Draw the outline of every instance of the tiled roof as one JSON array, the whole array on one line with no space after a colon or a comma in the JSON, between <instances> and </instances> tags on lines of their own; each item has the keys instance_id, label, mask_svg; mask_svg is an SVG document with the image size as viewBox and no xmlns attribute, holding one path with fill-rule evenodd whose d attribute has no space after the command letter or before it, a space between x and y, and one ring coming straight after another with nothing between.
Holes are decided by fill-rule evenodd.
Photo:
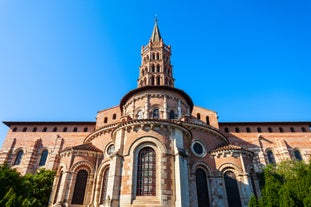
<instances>
[{"instance_id":1,"label":"tiled roof","mask_svg":"<svg viewBox=\"0 0 311 207\"><path fill-rule=\"evenodd\" d=\"M216 149L211 151L212 153L215 152L226 151L237 150L241 150L250 152L252 152L239 146L234 145L230 144L228 145L227 145L217 148Z\"/></svg>"},{"instance_id":2,"label":"tiled roof","mask_svg":"<svg viewBox=\"0 0 311 207\"><path fill-rule=\"evenodd\" d=\"M75 150L84 150L97 152L102 153L103 151L94 146L92 143L84 143L86 144L76 145L78 146L68 147L66 148L62 151Z\"/></svg>"}]
</instances>

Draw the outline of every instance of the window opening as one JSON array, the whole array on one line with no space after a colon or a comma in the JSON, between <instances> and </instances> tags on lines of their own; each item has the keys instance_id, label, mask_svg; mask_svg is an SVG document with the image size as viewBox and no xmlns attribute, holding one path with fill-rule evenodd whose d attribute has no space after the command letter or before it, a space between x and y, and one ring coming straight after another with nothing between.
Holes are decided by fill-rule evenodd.
<instances>
[{"instance_id":1,"label":"window opening","mask_svg":"<svg viewBox=\"0 0 311 207\"><path fill-rule=\"evenodd\" d=\"M37 127L34 127L32 131L33 132L37 132Z\"/></svg>"},{"instance_id":2,"label":"window opening","mask_svg":"<svg viewBox=\"0 0 311 207\"><path fill-rule=\"evenodd\" d=\"M140 196L152 196L156 195L156 156L155 152L152 148L148 147L145 147L139 152L138 156L138 160L137 165L138 163L137 172L137 195Z\"/></svg>"},{"instance_id":3,"label":"window opening","mask_svg":"<svg viewBox=\"0 0 311 207\"><path fill-rule=\"evenodd\" d=\"M169 117L171 119L175 119L175 111L174 110L170 110Z\"/></svg>"},{"instance_id":4,"label":"window opening","mask_svg":"<svg viewBox=\"0 0 311 207\"><path fill-rule=\"evenodd\" d=\"M107 167L104 171L102 179L102 185L101 200L101 204L104 204L104 202L106 199L107 190L108 182L109 171L109 167Z\"/></svg>"},{"instance_id":5,"label":"window opening","mask_svg":"<svg viewBox=\"0 0 311 207\"><path fill-rule=\"evenodd\" d=\"M199 119L200 121L201 117L200 113L197 113L197 119Z\"/></svg>"},{"instance_id":6,"label":"window opening","mask_svg":"<svg viewBox=\"0 0 311 207\"><path fill-rule=\"evenodd\" d=\"M239 191L238 184L236 180L236 178L234 172L230 171L226 171L224 175L225 185L227 195L228 205L230 207L240 207L242 206L241 203Z\"/></svg>"},{"instance_id":7,"label":"window opening","mask_svg":"<svg viewBox=\"0 0 311 207\"><path fill-rule=\"evenodd\" d=\"M209 196L207 182L207 178L206 174L204 170L200 168L198 168L195 173L196 179L197 198L198 202L198 207L208 207L210 206L209 201Z\"/></svg>"},{"instance_id":8,"label":"window opening","mask_svg":"<svg viewBox=\"0 0 311 207\"><path fill-rule=\"evenodd\" d=\"M42 131L45 132L47 132L47 127L44 127Z\"/></svg>"},{"instance_id":9,"label":"window opening","mask_svg":"<svg viewBox=\"0 0 311 207\"><path fill-rule=\"evenodd\" d=\"M206 116L206 124L209 125L210 125L210 121L209 116Z\"/></svg>"},{"instance_id":10,"label":"window opening","mask_svg":"<svg viewBox=\"0 0 311 207\"><path fill-rule=\"evenodd\" d=\"M268 164L276 164L273 152L270 150L268 150L267 153L268 160Z\"/></svg>"},{"instance_id":11,"label":"window opening","mask_svg":"<svg viewBox=\"0 0 311 207\"><path fill-rule=\"evenodd\" d=\"M298 150L294 150L294 156L297 161L302 161L302 157L300 151Z\"/></svg>"},{"instance_id":12,"label":"window opening","mask_svg":"<svg viewBox=\"0 0 311 207\"><path fill-rule=\"evenodd\" d=\"M67 132L67 127L64 127L63 130L63 132Z\"/></svg>"},{"instance_id":13,"label":"window opening","mask_svg":"<svg viewBox=\"0 0 311 207\"><path fill-rule=\"evenodd\" d=\"M159 117L159 109L154 109L153 112L153 117L154 119L158 119Z\"/></svg>"},{"instance_id":14,"label":"window opening","mask_svg":"<svg viewBox=\"0 0 311 207\"><path fill-rule=\"evenodd\" d=\"M259 126L257 129L257 133L258 131L259 133L263 131L262 130Z\"/></svg>"},{"instance_id":15,"label":"window opening","mask_svg":"<svg viewBox=\"0 0 311 207\"><path fill-rule=\"evenodd\" d=\"M78 128L76 127L75 126L73 132L77 132Z\"/></svg>"},{"instance_id":16,"label":"window opening","mask_svg":"<svg viewBox=\"0 0 311 207\"><path fill-rule=\"evenodd\" d=\"M73 195L72 200L72 204L83 204L86 188L88 174L86 170L81 170L77 173L76 180Z\"/></svg>"},{"instance_id":17,"label":"window opening","mask_svg":"<svg viewBox=\"0 0 311 207\"><path fill-rule=\"evenodd\" d=\"M249 134L251 131L252 130L248 127L247 126L246 130Z\"/></svg>"},{"instance_id":18,"label":"window opening","mask_svg":"<svg viewBox=\"0 0 311 207\"><path fill-rule=\"evenodd\" d=\"M83 131L86 132L88 131L88 128L86 126Z\"/></svg>"},{"instance_id":19,"label":"window opening","mask_svg":"<svg viewBox=\"0 0 311 207\"><path fill-rule=\"evenodd\" d=\"M41 155L40 162L39 161L39 166L44 166L46 163L47 158L48 154L48 150L44 150Z\"/></svg>"},{"instance_id":20,"label":"window opening","mask_svg":"<svg viewBox=\"0 0 311 207\"><path fill-rule=\"evenodd\" d=\"M19 165L21 162L23 156L23 152L21 149L17 154L16 158L13 165Z\"/></svg>"},{"instance_id":21,"label":"window opening","mask_svg":"<svg viewBox=\"0 0 311 207\"><path fill-rule=\"evenodd\" d=\"M284 131L285 130L281 127L279 127L279 130L282 134Z\"/></svg>"}]
</instances>

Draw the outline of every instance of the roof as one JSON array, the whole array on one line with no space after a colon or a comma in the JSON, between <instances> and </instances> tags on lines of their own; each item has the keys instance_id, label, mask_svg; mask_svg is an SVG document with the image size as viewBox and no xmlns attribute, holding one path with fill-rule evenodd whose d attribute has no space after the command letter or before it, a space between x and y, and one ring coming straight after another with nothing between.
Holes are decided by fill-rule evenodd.
<instances>
[{"instance_id":1,"label":"roof","mask_svg":"<svg viewBox=\"0 0 311 207\"><path fill-rule=\"evenodd\" d=\"M153 42L158 42L162 39L161 36L158 26L158 22L156 18L155 21L155 22L152 34L150 39L152 43Z\"/></svg>"},{"instance_id":2,"label":"roof","mask_svg":"<svg viewBox=\"0 0 311 207\"><path fill-rule=\"evenodd\" d=\"M66 148L62 151L75 150L81 150L92 151L102 153L103 151L94 146L92 143L84 143L86 144L76 145L78 146L68 147Z\"/></svg>"},{"instance_id":3,"label":"roof","mask_svg":"<svg viewBox=\"0 0 311 207\"><path fill-rule=\"evenodd\" d=\"M47 125L51 124L56 125L62 124L60 125L71 124L75 124L73 125L82 124L96 124L96 122L92 121L54 121L56 122L52 121L51 122L49 121L3 121L3 123L9 127L13 125Z\"/></svg>"},{"instance_id":4,"label":"roof","mask_svg":"<svg viewBox=\"0 0 311 207\"><path fill-rule=\"evenodd\" d=\"M215 152L227 151L236 150L240 150L249 152L254 153L250 151L243 148L242 147L230 144L228 145L226 145L215 149L211 151L212 153Z\"/></svg>"}]
</instances>

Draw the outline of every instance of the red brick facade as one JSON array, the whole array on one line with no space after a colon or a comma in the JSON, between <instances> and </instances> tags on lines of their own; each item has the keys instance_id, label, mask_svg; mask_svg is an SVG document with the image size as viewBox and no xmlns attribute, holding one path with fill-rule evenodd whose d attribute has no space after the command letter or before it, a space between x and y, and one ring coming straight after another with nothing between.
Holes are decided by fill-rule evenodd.
<instances>
[{"instance_id":1,"label":"red brick facade","mask_svg":"<svg viewBox=\"0 0 311 207\"><path fill-rule=\"evenodd\" d=\"M99 111L95 122L3 122L10 128L0 151L0 163L6 162L23 174L34 173L41 167L57 171L50 200L49 206L90 206L155 207L166 206L171 207L229 206L232 196L236 196L239 202L235 206L246 206L252 193L261 195L255 173L268 163L276 163L288 159L295 159L309 161L311 152L311 143L310 122L249 122L238 123L231 122L223 123L219 122L216 112L193 105L191 98L184 91L174 88L174 81L172 67L170 62L171 48L164 44L156 21L149 43L141 49L142 60L138 82L138 88L128 92L122 99L119 106Z\"/></svg>"}]
</instances>

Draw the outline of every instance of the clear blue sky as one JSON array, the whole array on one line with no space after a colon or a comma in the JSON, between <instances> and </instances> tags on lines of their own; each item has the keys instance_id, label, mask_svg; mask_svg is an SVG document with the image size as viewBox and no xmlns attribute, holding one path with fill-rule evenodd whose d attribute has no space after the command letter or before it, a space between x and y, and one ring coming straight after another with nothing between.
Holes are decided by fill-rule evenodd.
<instances>
[{"instance_id":1,"label":"clear blue sky","mask_svg":"<svg viewBox=\"0 0 311 207\"><path fill-rule=\"evenodd\" d=\"M296 1L288 0L263 0L259 1L241 0L212 0L192 1L180 0L172 1L156 0L126 1L46 0L28 1L0 0L0 121L94 121L97 111L117 105L124 94L136 87L140 60L140 48L147 43L153 28L155 13L158 17L160 30L165 42L172 46L172 63L174 67L175 86L187 92L192 98L195 104L218 112L220 121L311 121L311 88L310 84L311 70L311 2L307 0ZM8 128L2 123L0 129L0 143L2 143Z\"/></svg>"}]
</instances>

